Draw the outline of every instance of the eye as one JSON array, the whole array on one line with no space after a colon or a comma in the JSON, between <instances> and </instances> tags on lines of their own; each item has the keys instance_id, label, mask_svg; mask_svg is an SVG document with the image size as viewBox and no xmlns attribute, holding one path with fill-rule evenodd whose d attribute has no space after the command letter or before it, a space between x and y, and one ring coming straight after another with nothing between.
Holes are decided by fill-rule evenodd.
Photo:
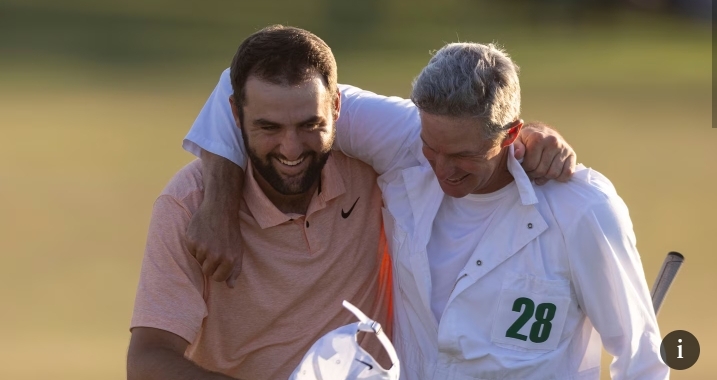
<instances>
[{"instance_id":1,"label":"eye","mask_svg":"<svg viewBox=\"0 0 717 380\"><path fill-rule=\"evenodd\" d=\"M324 126L323 123L322 123L316 122L318 123L309 123L304 125L304 129L309 130L309 131L318 129Z\"/></svg>"},{"instance_id":2,"label":"eye","mask_svg":"<svg viewBox=\"0 0 717 380\"><path fill-rule=\"evenodd\" d=\"M279 128L279 126L275 125L265 125L261 126L261 129L265 131L277 131Z\"/></svg>"}]
</instances>

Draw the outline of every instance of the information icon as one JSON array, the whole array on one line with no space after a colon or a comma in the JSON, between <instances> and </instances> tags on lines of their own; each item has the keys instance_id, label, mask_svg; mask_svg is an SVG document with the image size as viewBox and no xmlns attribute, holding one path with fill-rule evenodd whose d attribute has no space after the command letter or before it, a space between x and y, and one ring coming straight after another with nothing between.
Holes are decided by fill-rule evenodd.
<instances>
[{"instance_id":1,"label":"information icon","mask_svg":"<svg viewBox=\"0 0 717 380\"><path fill-rule=\"evenodd\" d=\"M698 341L694 335L687 331L681 330L675 330L666 335L661 344L660 352L663 362L673 369L678 370L684 370L689 368L695 364L699 357L700 353L700 346Z\"/></svg>"}]
</instances>

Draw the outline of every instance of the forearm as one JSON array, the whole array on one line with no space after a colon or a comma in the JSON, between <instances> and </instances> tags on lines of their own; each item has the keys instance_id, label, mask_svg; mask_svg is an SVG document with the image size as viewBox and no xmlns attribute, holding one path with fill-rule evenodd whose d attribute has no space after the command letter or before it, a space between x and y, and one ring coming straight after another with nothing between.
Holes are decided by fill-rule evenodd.
<instances>
[{"instance_id":1,"label":"forearm","mask_svg":"<svg viewBox=\"0 0 717 380\"><path fill-rule=\"evenodd\" d=\"M128 355L127 380L238 380L235 378L231 377L204 369L178 353L166 348L154 348Z\"/></svg>"},{"instance_id":2,"label":"forearm","mask_svg":"<svg viewBox=\"0 0 717 380\"><path fill-rule=\"evenodd\" d=\"M201 154L202 162L202 179L204 186L204 198L199 208L192 216L186 232L187 247L202 267L202 271L207 277L219 282L226 281L229 287L233 288L241 270L242 254L241 256L240 211L244 174L243 170L237 165L225 158L203 150Z\"/></svg>"},{"instance_id":3,"label":"forearm","mask_svg":"<svg viewBox=\"0 0 717 380\"><path fill-rule=\"evenodd\" d=\"M227 159L204 150L201 151L202 168L202 172L204 187L204 196L203 205L209 204L238 213L244 177L244 173L243 169Z\"/></svg>"}]
</instances>

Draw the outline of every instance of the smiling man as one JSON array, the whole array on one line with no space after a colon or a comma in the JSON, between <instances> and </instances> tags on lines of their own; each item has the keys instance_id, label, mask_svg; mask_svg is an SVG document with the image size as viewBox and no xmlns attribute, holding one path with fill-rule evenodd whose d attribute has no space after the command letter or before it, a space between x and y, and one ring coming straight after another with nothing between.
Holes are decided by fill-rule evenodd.
<instances>
[{"instance_id":1,"label":"smiling man","mask_svg":"<svg viewBox=\"0 0 717 380\"><path fill-rule=\"evenodd\" d=\"M660 335L647 288L627 208L608 179L597 172L580 165L570 181L536 186L514 156L514 144L525 129L521 120L518 68L505 53L492 45L461 43L443 46L415 80L410 100L387 98L352 87L342 87L343 106L335 144L342 151L371 165L378 173L385 206L383 216L392 256L394 280L394 343L401 359L402 379L599 379L601 345L615 357L610 371L614 379L666 379L670 373L659 357ZM209 146L207 136L219 136L222 141L239 140L228 124L204 122L229 112L228 103L210 101L187 138L194 144ZM570 160L549 160L547 166L556 173L570 171ZM228 144L227 156L240 163L243 159L239 145ZM227 91L224 75L214 94Z\"/></svg>"},{"instance_id":2,"label":"smiling man","mask_svg":"<svg viewBox=\"0 0 717 380\"><path fill-rule=\"evenodd\" d=\"M190 252L185 230L204 199L202 163L197 159L176 174L154 204L132 321L127 373L130 380L156 379L287 379L312 344L325 333L352 322L356 318L342 307L342 300L347 300L385 327L390 337L390 270L381 215L381 196L372 167L331 150L340 103L336 82L336 63L328 46L315 35L297 28L271 27L255 33L242 43L231 66L233 128L241 131L250 158L243 187L231 195L239 201L238 219L243 236L243 274L232 289L204 275L208 261L198 261ZM389 360L378 339L366 340L360 342L374 358L385 364ZM359 200L361 205L342 218L341 213Z\"/></svg>"}]
</instances>

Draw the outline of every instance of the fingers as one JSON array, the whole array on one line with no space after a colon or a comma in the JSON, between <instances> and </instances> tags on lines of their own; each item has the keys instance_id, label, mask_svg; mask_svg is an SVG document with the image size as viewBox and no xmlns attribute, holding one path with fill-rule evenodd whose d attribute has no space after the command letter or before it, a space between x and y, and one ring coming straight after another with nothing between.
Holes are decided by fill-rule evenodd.
<instances>
[{"instance_id":1,"label":"fingers","mask_svg":"<svg viewBox=\"0 0 717 380\"><path fill-rule=\"evenodd\" d=\"M195 214L192 218L186 230L186 242L187 248L189 252L201 265L205 260L206 254L206 250L201 248L197 242L196 236L200 233L198 231L200 224L200 222L196 220L198 214Z\"/></svg>"},{"instance_id":2,"label":"fingers","mask_svg":"<svg viewBox=\"0 0 717 380\"><path fill-rule=\"evenodd\" d=\"M206 260L207 256L207 251L204 249L196 248L196 245L193 251L190 248L190 252L195 258L199 263L201 265L203 265Z\"/></svg>"},{"instance_id":3,"label":"fingers","mask_svg":"<svg viewBox=\"0 0 717 380\"><path fill-rule=\"evenodd\" d=\"M548 182L549 182L549 180L545 178L537 178L532 180L535 185L541 186Z\"/></svg>"},{"instance_id":4,"label":"fingers","mask_svg":"<svg viewBox=\"0 0 717 380\"><path fill-rule=\"evenodd\" d=\"M553 159L547 172L544 177L550 180L551 179L557 179L561 174L563 170L564 164L564 160L560 155L556 155Z\"/></svg>"},{"instance_id":5,"label":"fingers","mask_svg":"<svg viewBox=\"0 0 717 380\"><path fill-rule=\"evenodd\" d=\"M563 167L563 160L559 156L555 156L552 161L548 170L543 176L538 177L534 179L535 184L541 186L553 179L555 179L559 176L562 171ZM534 175L538 175L535 173L538 171L533 171Z\"/></svg>"},{"instance_id":6,"label":"fingers","mask_svg":"<svg viewBox=\"0 0 717 380\"><path fill-rule=\"evenodd\" d=\"M535 167L528 172L529 177L534 178L540 178L546 176L554 160L561 152L561 150L556 148L558 145L558 141L556 137L548 134L542 141L542 145L540 147L536 145L533 153L536 157L529 163ZM532 152L527 152L525 157L530 157ZM538 164L534 164L536 160ZM539 150L541 152L535 152Z\"/></svg>"},{"instance_id":7,"label":"fingers","mask_svg":"<svg viewBox=\"0 0 717 380\"><path fill-rule=\"evenodd\" d=\"M214 260L208 259L202 263L202 271L204 275L211 278L211 277L215 271L219 266L222 263L218 260Z\"/></svg>"},{"instance_id":8,"label":"fingers","mask_svg":"<svg viewBox=\"0 0 717 380\"><path fill-rule=\"evenodd\" d=\"M210 275L213 280L217 282L223 282L227 280L232 272L234 267L233 261L229 260L223 260L216 268L213 273Z\"/></svg>"},{"instance_id":9,"label":"fingers","mask_svg":"<svg viewBox=\"0 0 717 380\"><path fill-rule=\"evenodd\" d=\"M536 184L545 184L548 180L556 178L558 176L550 177L549 174L550 170L554 162L560 162L559 158L548 154L543 154L541 161L536 169L528 173L528 176L536 180L539 180L541 182L536 181ZM559 168L562 169L562 164Z\"/></svg>"},{"instance_id":10,"label":"fingers","mask_svg":"<svg viewBox=\"0 0 717 380\"><path fill-rule=\"evenodd\" d=\"M241 272L241 257L227 258L229 257L213 257L206 254L206 251L197 249L195 257L202 267L202 271L205 276L217 282L226 282L230 288L234 288L235 283Z\"/></svg>"},{"instance_id":11,"label":"fingers","mask_svg":"<svg viewBox=\"0 0 717 380\"><path fill-rule=\"evenodd\" d=\"M226 283L228 287L233 289L235 287L236 283L237 280L241 272L241 263L235 263L234 267L231 272L228 279L227 278Z\"/></svg>"},{"instance_id":12,"label":"fingers","mask_svg":"<svg viewBox=\"0 0 717 380\"><path fill-rule=\"evenodd\" d=\"M549 169L555 156L560 154L559 143L558 139L552 135L548 135L541 138L538 143L535 143L526 145L526 151L522 165L529 177L535 179L545 176Z\"/></svg>"},{"instance_id":13,"label":"fingers","mask_svg":"<svg viewBox=\"0 0 717 380\"><path fill-rule=\"evenodd\" d=\"M571 154L566 159L556 156L553 161L548 171L545 176L533 179L536 185L543 185L551 180L556 180L560 182L566 182L570 180L575 171L576 161L575 155Z\"/></svg>"},{"instance_id":14,"label":"fingers","mask_svg":"<svg viewBox=\"0 0 717 380\"><path fill-rule=\"evenodd\" d=\"M522 164L524 169L529 176L529 177L534 178L531 174L534 170L536 170L540 162L542 154L542 150L533 149L531 150L526 150Z\"/></svg>"},{"instance_id":15,"label":"fingers","mask_svg":"<svg viewBox=\"0 0 717 380\"><path fill-rule=\"evenodd\" d=\"M186 246L189 252L197 261L201 267L202 273L208 279L218 282L227 282L228 286L233 287L240 273L242 258L242 250L235 247L241 247L241 236L237 227L239 225L238 214L229 213L224 210L219 211L209 208L200 208L192 217L186 231Z\"/></svg>"},{"instance_id":16,"label":"fingers","mask_svg":"<svg viewBox=\"0 0 717 380\"><path fill-rule=\"evenodd\" d=\"M557 178L558 181L563 182L567 182L571 178L575 171L576 163L576 156L572 153L564 163L560 174Z\"/></svg>"}]
</instances>

